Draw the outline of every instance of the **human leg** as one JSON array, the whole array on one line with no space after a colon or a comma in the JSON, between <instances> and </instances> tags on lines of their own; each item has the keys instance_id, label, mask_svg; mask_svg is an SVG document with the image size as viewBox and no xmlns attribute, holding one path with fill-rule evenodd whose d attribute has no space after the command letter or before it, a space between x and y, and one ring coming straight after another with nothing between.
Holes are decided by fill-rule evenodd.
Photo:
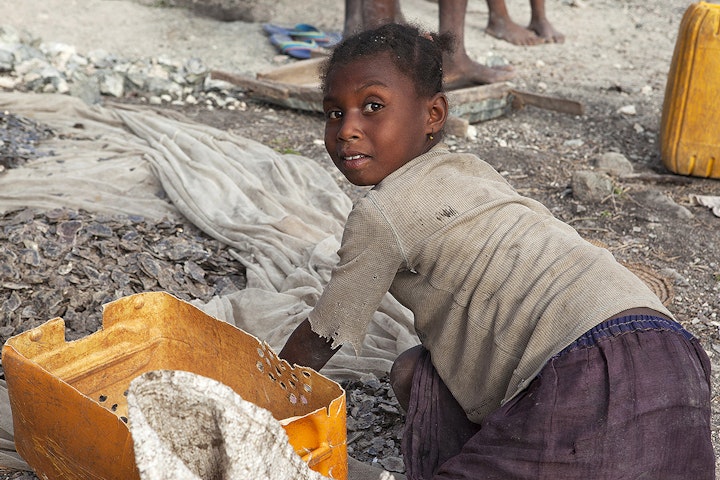
<instances>
[{"instance_id":1,"label":"human leg","mask_svg":"<svg viewBox=\"0 0 720 480\"><path fill-rule=\"evenodd\" d=\"M485 418L478 433L465 444L460 454L451 458L439 468L434 480L482 478L487 479L551 479L556 480L586 478L609 480L620 478L651 478L657 480L714 479L714 456L710 434L710 413L709 360L696 339L689 338L684 331L657 317L633 316L602 324L550 361L525 391Z\"/></svg>"},{"instance_id":2,"label":"human leg","mask_svg":"<svg viewBox=\"0 0 720 480\"><path fill-rule=\"evenodd\" d=\"M540 37L551 43L563 43L565 38L563 34L556 30L546 17L545 10L545 0L530 0L531 12L531 20L528 29L536 33Z\"/></svg>"},{"instance_id":3,"label":"human leg","mask_svg":"<svg viewBox=\"0 0 720 480\"><path fill-rule=\"evenodd\" d=\"M345 0L345 14L343 36L346 37L351 35L361 30L363 21L362 12L362 8L363 0Z\"/></svg>"},{"instance_id":4,"label":"human leg","mask_svg":"<svg viewBox=\"0 0 720 480\"><path fill-rule=\"evenodd\" d=\"M421 345L417 345L400 354L393 363L389 376L391 385L400 406L407 412L410 399L410 395L414 373L417 364L424 349Z\"/></svg>"},{"instance_id":5,"label":"human leg","mask_svg":"<svg viewBox=\"0 0 720 480\"><path fill-rule=\"evenodd\" d=\"M443 63L445 84L448 90L475 84L486 84L509 80L515 76L512 67L499 67L495 68L486 66L472 60L468 55L465 48L464 34L467 0L439 0L439 33L450 32L456 40L456 47L453 53L444 57Z\"/></svg>"},{"instance_id":6,"label":"human leg","mask_svg":"<svg viewBox=\"0 0 720 480\"><path fill-rule=\"evenodd\" d=\"M399 0L345 0L345 9L344 36L348 36L358 32L379 26L385 23L402 23L404 20L401 10Z\"/></svg>"},{"instance_id":7,"label":"human leg","mask_svg":"<svg viewBox=\"0 0 720 480\"><path fill-rule=\"evenodd\" d=\"M447 460L460 453L464 444L477 433L479 426L469 421L465 413L450 392L435 370L428 351L421 347L407 356L404 361L413 358L415 362L407 362L405 366L414 363L414 368L411 374L404 376L412 381L410 396L406 413L406 421L401 446L406 468L407 480L423 480L432 478L439 467Z\"/></svg>"},{"instance_id":8,"label":"human leg","mask_svg":"<svg viewBox=\"0 0 720 480\"><path fill-rule=\"evenodd\" d=\"M401 11L400 0L363 0L363 7L364 29L376 27L386 23L404 23L404 18Z\"/></svg>"}]
</instances>

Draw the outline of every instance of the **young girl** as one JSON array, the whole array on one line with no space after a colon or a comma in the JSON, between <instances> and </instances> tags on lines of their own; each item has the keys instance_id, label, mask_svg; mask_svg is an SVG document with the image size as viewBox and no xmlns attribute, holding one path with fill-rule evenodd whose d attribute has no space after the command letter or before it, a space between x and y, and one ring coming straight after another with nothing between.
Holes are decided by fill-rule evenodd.
<instances>
[{"instance_id":1,"label":"young girl","mask_svg":"<svg viewBox=\"0 0 720 480\"><path fill-rule=\"evenodd\" d=\"M698 341L682 328L647 286L602 249L590 244L535 200L520 196L494 169L472 154L451 153L439 140L449 107L442 88L442 56L451 43L447 37L424 33L413 27L391 24L344 39L328 60L323 77L326 147L336 166L354 185L375 185L355 206L348 218L336 268L316 307L291 335L279 356L290 362L321 369L342 343L359 347L369 321L388 290L414 313L416 331L422 344L400 355L390 376L407 416L402 448L409 479L527 479L714 478L714 457L710 434L709 361Z\"/></svg>"}]
</instances>

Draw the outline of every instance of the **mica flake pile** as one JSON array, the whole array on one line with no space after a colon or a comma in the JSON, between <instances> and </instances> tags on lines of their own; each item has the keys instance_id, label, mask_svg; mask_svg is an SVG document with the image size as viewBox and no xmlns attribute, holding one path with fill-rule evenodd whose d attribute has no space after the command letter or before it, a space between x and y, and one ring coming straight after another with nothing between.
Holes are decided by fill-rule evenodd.
<instances>
[{"instance_id":1,"label":"mica flake pile","mask_svg":"<svg viewBox=\"0 0 720 480\"><path fill-rule=\"evenodd\" d=\"M0 253L0 312L1 318L0 341L4 343L9 337L35 327L54 317L62 317L65 321L69 340L80 338L98 330L101 324L103 304L131 294L150 291L166 291L184 300L205 300L245 288L244 270L232 256L228 248L203 234L192 225L169 220L154 222L140 217L106 216L91 215L87 212L62 209L45 212L24 209L0 216L0 241L5 246Z\"/></svg>"},{"instance_id":2,"label":"mica flake pile","mask_svg":"<svg viewBox=\"0 0 720 480\"><path fill-rule=\"evenodd\" d=\"M37 144L44 139L51 137L53 133L50 129L39 124L29 119L18 116L10 112L4 112L0 111L0 172L6 168L15 168L22 165L28 160L44 154L37 150Z\"/></svg>"}]
</instances>

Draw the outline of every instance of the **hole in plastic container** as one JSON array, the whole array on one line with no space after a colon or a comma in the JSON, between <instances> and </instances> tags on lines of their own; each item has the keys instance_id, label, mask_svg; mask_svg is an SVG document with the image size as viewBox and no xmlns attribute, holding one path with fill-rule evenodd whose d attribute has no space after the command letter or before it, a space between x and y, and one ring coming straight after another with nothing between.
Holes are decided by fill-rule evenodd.
<instances>
[{"instance_id":1,"label":"hole in plastic container","mask_svg":"<svg viewBox=\"0 0 720 480\"><path fill-rule=\"evenodd\" d=\"M282 389L286 389L287 387L284 382L280 381L282 382L279 382L279 386L280 385Z\"/></svg>"},{"instance_id":2,"label":"hole in plastic container","mask_svg":"<svg viewBox=\"0 0 720 480\"><path fill-rule=\"evenodd\" d=\"M107 396L102 394L101 394L98 399L100 403L101 402L105 402L107 400Z\"/></svg>"},{"instance_id":3,"label":"hole in plastic container","mask_svg":"<svg viewBox=\"0 0 720 480\"><path fill-rule=\"evenodd\" d=\"M265 371L264 370L264 366L262 362L260 361L259 360L256 364L257 369L261 372Z\"/></svg>"},{"instance_id":4,"label":"hole in plastic container","mask_svg":"<svg viewBox=\"0 0 720 480\"><path fill-rule=\"evenodd\" d=\"M303 384L303 387L306 392L312 392L312 388L311 386L307 384Z\"/></svg>"},{"instance_id":5,"label":"hole in plastic container","mask_svg":"<svg viewBox=\"0 0 720 480\"><path fill-rule=\"evenodd\" d=\"M300 372L303 373L301 374L307 378L310 378L311 377L311 373L307 371L302 370L304 371Z\"/></svg>"},{"instance_id":6,"label":"hole in plastic container","mask_svg":"<svg viewBox=\"0 0 720 480\"><path fill-rule=\"evenodd\" d=\"M293 394L291 393L289 396L289 400L291 404L296 404L297 402L297 397Z\"/></svg>"},{"instance_id":7,"label":"hole in plastic container","mask_svg":"<svg viewBox=\"0 0 720 480\"><path fill-rule=\"evenodd\" d=\"M258 354L260 357L264 357L264 351L260 348L257 349Z\"/></svg>"},{"instance_id":8,"label":"hole in plastic container","mask_svg":"<svg viewBox=\"0 0 720 480\"><path fill-rule=\"evenodd\" d=\"M117 410L118 406L118 404L113 404L111 407L111 409L113 412Z\"/></svg>"},{"instance_id":9,"label":"hole in plastic container","mask_svg":"<svg viewBox=\"0 0 720 480\"><path fill-rule=\"evenodd\" d=\"M269 378L273 381L276 381L275 375L274 377L272 373L270 373L268 374Z\"/></svg>"}]
</instances>

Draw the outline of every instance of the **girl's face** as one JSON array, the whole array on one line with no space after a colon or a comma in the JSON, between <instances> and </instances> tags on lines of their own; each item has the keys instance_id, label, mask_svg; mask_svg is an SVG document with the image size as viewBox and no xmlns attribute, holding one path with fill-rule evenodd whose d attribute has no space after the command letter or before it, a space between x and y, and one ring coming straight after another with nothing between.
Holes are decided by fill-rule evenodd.
<instances>
[{"instance_id":1,"label":"girl's face","mask_svg":"<svg viewBox=\"0 0 720 480\"><path fill-rule=\"evenodd\" d=\"M447 103L443 94L438 94L429 99L419 98L412 80L400 72L391 60L389 52L377 56L360 59L334 69L327 76L323 106L326 118L325 145L335 165L351 183L361 186L375 185L412 159L429 150L438 141L427 138L429 134L439 132L444 122L447 110Z\"/></svg>"}]
</instances>

